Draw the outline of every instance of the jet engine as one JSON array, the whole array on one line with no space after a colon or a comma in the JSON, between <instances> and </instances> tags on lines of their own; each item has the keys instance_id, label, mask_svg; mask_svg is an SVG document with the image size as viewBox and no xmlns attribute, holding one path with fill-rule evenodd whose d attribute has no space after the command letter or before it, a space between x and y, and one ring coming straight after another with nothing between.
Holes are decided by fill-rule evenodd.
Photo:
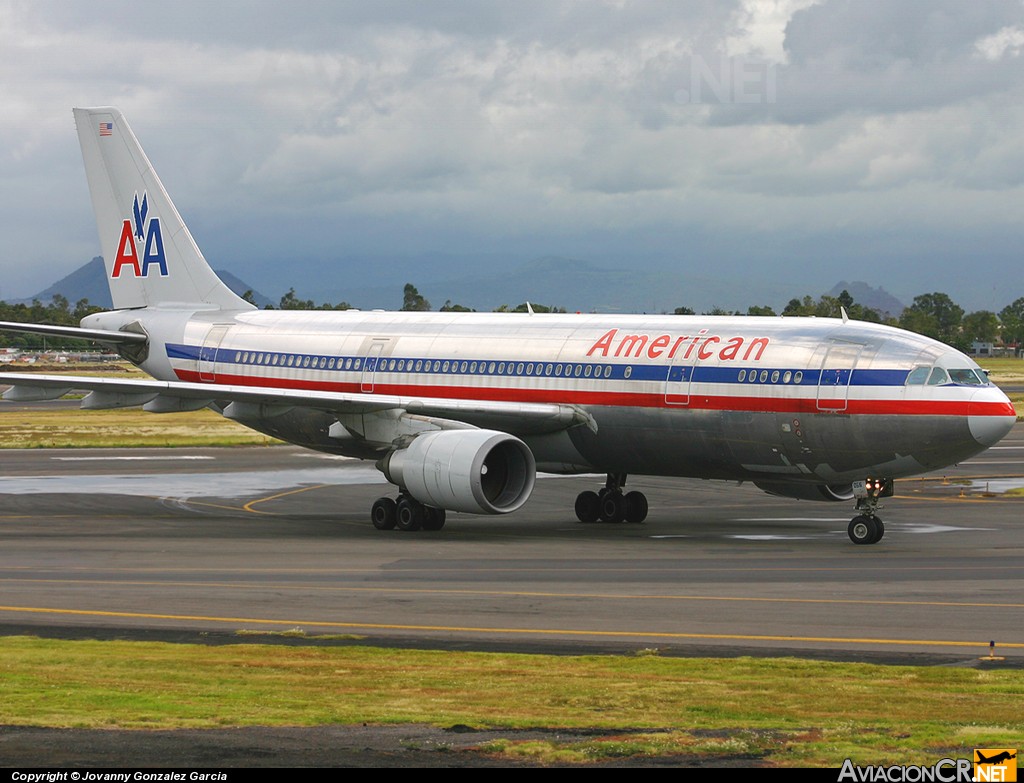
<instances>
[{"instance_id":1,"label":"jet engine","mask_svg":"<svg viewBox=\"0 0 1024 783\"><path fill-rule=\"evenodd\" d=\"M848 501L854 499L853 489L851 484L839 485L813 484L809 483L778 481L754 481L755 486L770 494L791 498L820 501Z\"/></svg>"},{"instance_id":2,"label":"jet engine","mask_svg":"<svg viewBox=\"0 0 1024 783\"><path fill-rule=\"evenodd\" d=\"M391 452L378 464L388 481L405 489L411 496L425 505L443 509L481 514L509 513L521 507L529 497L535 485L536 467L534 456L525 443L509 434L491 430L462 429L429 432L416 436L407 448Z\"/></svg>"}]
</instances>

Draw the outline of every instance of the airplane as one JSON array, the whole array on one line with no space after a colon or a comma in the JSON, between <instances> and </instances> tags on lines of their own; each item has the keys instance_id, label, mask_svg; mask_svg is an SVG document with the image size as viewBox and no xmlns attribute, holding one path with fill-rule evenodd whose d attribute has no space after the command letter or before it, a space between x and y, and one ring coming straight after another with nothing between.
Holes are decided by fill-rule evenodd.
<instances>
[{"instance_id":1,"label":"airplane","mask_svg":"<svg viewBox=\"0 0 1024 783\"><path fill-rule=\"evenodd\" d=\"M980 751L976 750L975 752L978 758L977 763L993 764L997 765L1004 761L1011 760L1016 758L1016 753L1011 753L1007 751L1003 751L990 758L986 758Z\"/></svg>"},{"instance_id":2,"label":"airplane","mask_svg":"<svg viewBox=\"0 0 1024 783\"><path fill-rule=\"evenodd\" d=\"M530 498L538 472L606 475L604 486L578 494L574 510L580 522L642 522L649 512L645 494L625 487L630 474L749 482L771 494L797 499L855 502L848 537L858 545L876 544L884 535L879 501L893 493L893 480L959 463L1000 441L1016 422L1011 402L969 357L933 339L884 325L832 318L317 311L261 311L232 293L207 263L120 110L103 107L73 109L114 309L84 317L79 327L5 323L0 328L86 338L112 347L152 377L152 381L4 373L7 400L54 400L74 389L88 391L80 406L86 410L138 406L157 414L208 408L261 432L310 449L372 461L398 492L373 503L369 519L378 530L439 530L448 511L500 515L518 510Z\"/></svg>"}]
</instances>

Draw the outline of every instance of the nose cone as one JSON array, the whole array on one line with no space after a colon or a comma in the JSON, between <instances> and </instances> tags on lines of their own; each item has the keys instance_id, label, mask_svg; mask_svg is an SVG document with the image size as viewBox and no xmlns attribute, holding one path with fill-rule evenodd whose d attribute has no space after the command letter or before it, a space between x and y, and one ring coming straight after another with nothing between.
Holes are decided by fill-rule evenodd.
<instances>
[{"instance_id":1,"label":"nose cone","mask_svg":"<svg viewBox=\"0 0 1024 783\"><path fill-rule=\"evenodd\" d=\"M1016 413L1008 398L1001 390L993 387L977 391L971 398L968 408L968 424L972 435L977 442L986 447L993 446L1010 432L1016 421Z\"/></svg>"}]
</instances>

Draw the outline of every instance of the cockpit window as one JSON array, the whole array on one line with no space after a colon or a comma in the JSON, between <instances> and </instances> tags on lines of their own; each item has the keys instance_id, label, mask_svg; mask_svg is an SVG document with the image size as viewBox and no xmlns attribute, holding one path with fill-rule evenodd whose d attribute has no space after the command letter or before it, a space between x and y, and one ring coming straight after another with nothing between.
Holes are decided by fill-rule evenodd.
<instances>
[{"instance_id":1,"label":"cockpit window","mask_svg":"<svg viewBox=\"0 0 1024 783\"><path fill-rule=\"evenodd\" d=\"M906 382L907 385L922 385L926 383L930 370L929 366L917 366L908 375Z\"/></svg>"},{"instance_id":2,"label":"cockpit window","mask_svg":"<svg viewBox=\"0 0 1024 783\"><path fill-rule=\"evenodd\" d=\"M985 380L980 377L975 370L968 368L949 369L949 376L953 383L965 385L985 385Z\"/></svg>"},{"instance_id":3,"label":"cockpit window","mask_svg":"<svg viewBox=\"0 0 1024 783\"><path fill-rule=\"evenodd\" d=\"M949 382L949 377L946 371L940 367L934 367L928 380L928 385L941 385Z\"/></svg>"}]
</instances>

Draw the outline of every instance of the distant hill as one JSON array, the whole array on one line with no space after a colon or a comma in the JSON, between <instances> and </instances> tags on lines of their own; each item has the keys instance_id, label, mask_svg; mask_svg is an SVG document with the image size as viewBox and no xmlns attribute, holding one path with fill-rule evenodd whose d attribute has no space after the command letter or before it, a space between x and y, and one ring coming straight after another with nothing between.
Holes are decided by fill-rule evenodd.
<instances>
[{"instance_id":1,"label":"distant hill","mask_svg":"<svg viewBox=\"0 0 1024 783\"><path fill-rule=\"evenodd\" d=\"M72 307L80 300L84 298L88 299L90 304L105 308L112 308L112 302L106 280L102 257L98 256L47 288L24 301L38 300L44 303L49 303L55 295L62 295L67 299Z\"/></svg>"},{"instance_id":2,"label":"distant hill","mask_svg":"<svg viewBox=\"0 0 1024 783\"><path fill-rule=\"evenodd\" d=\"M98 256L47 288L23 301L27 303L36 300L48 304L56 294L63 295L73 307L82 298L88 299L89 303L106 309L113 308L102 257ZM223 270L215 272L233 292L240 296L251 289L256 305L261 308L272 303L270 299L256 291L249 285L230 272Z\"/></svg>"},{"instance_id":3,"label":"distant hill","mask_svg":"<svg viewBox=\"0 0 1024 783\"><path fill-rule=\"evenodd\" d=\"M876 310L883 316L899 317L905 307L901 302L881 287L873 288L866 283L861 281L848 282L841 281L829 291L828 295L835 297L845 290L850 294L855 302L862 305Z\"/></svg>"}]
</instances>

